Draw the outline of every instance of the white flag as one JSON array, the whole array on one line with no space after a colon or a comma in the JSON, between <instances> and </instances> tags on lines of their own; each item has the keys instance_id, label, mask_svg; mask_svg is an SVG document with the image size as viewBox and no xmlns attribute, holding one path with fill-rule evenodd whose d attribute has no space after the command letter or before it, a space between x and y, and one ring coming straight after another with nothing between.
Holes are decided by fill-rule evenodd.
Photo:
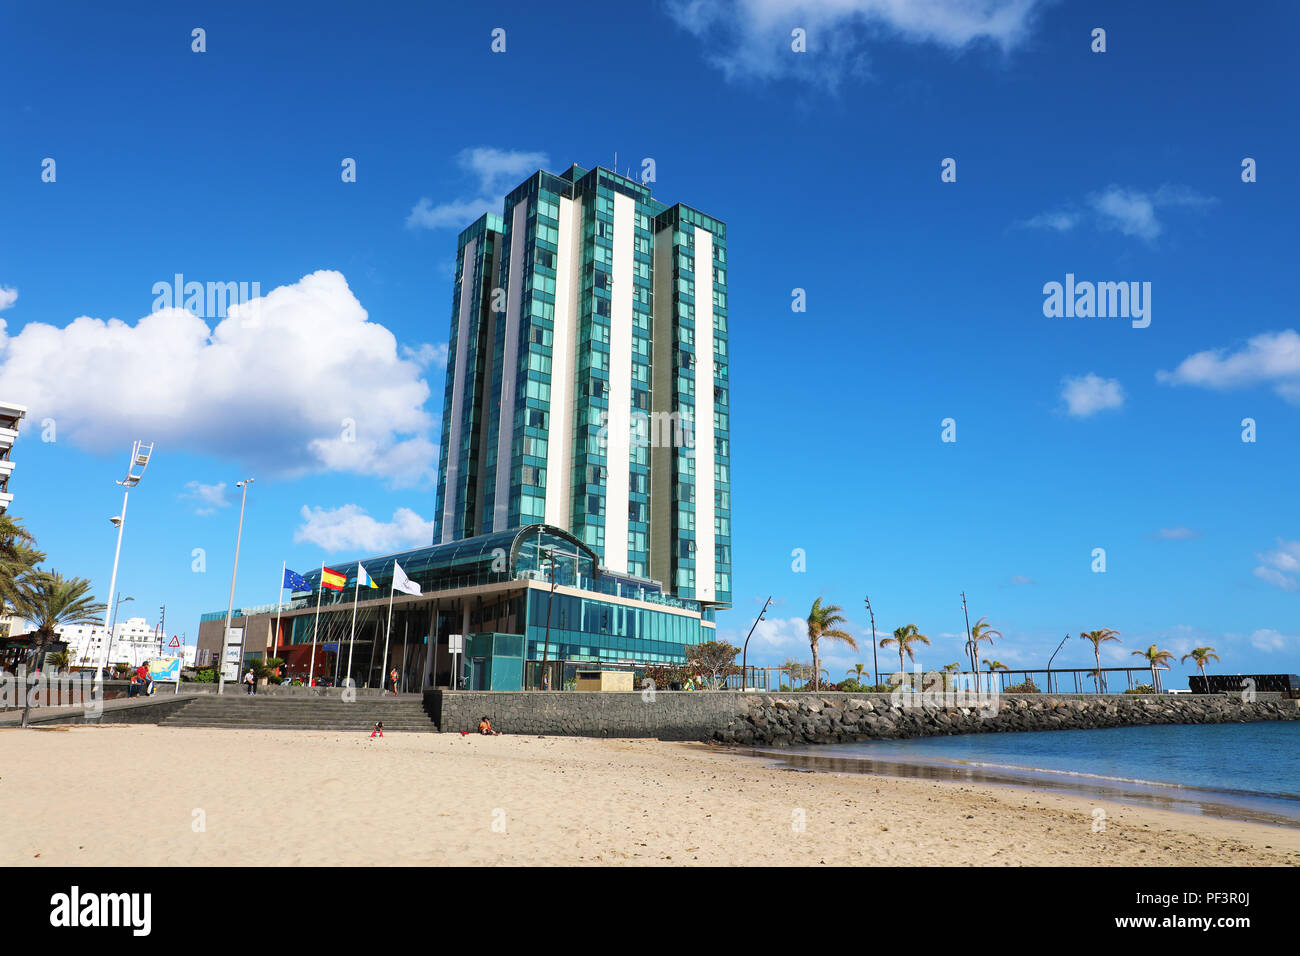
<instances>
[{"instance_id":1,"label":"white flag","mask_svg":"<svg viewBox=\"0 0 1300 956\"><path fill-rule=\"evenodd\" d=\"M409 579L399 565L395 560L392 588L394 590L417 596L422 593L419 585Z\"/></svg>"}]
</instances>

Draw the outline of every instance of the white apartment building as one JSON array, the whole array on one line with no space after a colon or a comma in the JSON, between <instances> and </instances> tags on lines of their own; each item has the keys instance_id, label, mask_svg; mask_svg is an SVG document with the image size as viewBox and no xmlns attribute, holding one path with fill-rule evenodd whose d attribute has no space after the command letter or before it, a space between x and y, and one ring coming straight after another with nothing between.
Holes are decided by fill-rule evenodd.
<instances>
[{"instance_id":1,"label":"white apartment building","mask_svg":"<svg viewBox=\"0 0 1300 956\"><path fill-rule=\"evenodd\" d=\"M27 407L13 403L0 401L0 514L5 513L13 500L13 494L9 492L8 485L14 466L11 457L12 447L18 435L19 422L27 415Z\"/></svg>"},{"instance_id":2,"label":"white apartment building","mask_svg":"<svg viewBox=\"0 0 1300 956\"><path fill-rule=\"evenodd\" d=\"M167 642L144 617L133 617L114 625L114 637L107 661L111 664L123 663L134 667L152 658L178 655L179 648L168 651ZM67 643L73 666L94 664L103 660L106 629L101 625L64 626L56 631L60 640ZM194 652L190 649L191 659Z\"/></svg>"}]
</instances>

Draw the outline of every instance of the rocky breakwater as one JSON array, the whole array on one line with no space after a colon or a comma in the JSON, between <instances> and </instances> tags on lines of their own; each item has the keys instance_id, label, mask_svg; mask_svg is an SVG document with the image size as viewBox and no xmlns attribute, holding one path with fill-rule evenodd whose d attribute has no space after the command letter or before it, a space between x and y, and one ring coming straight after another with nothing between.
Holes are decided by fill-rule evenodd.
<instances>
[{"instance_id":1,"label":"rocky breakwater","mask_svg":"<svg viewBox=\"0 0 1300 956\"><path fill-rule=\"evenodd\" d=\"M838 743L870 739L893 739L955 734L1098 728L1159 724L1225 723L1300 719L1298 701L1277 699L1245 701L1238 697L1213 695L1062 697L1038 695L1005 695L963 706L932 702L918 703L889 695L832 694L747 695L741 712L713 733L713 741L742 745L788 745Z\"/></svg>"}]
</instances>

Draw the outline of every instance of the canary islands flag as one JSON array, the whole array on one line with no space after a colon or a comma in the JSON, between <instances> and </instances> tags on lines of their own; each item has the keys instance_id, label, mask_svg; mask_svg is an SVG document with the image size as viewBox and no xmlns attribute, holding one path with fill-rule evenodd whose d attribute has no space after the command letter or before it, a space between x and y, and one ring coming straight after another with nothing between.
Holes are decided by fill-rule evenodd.
<instances>
[{"instance_id":1,"label":"canary islands flag","mask_svg":"<svg viewBox=\"0 0 1300 956\"><path fill-rule=\"evenodd\" d=\"M341 591L345 587L346 581L346 575L323 566L321 578L321 587L327 589Z\"/></svg>"},{"instance_id":2,"label":"canary islands flag","mask_svg":"<svg viewBox=\"0 0 1300 956\"><path fill-rule=\"evenodd\" d=\"M364 566L358 563L358 587L363 586L369 588L377 588L377 585L374 581L368 574Z\"/></svg>"}]
</instances>

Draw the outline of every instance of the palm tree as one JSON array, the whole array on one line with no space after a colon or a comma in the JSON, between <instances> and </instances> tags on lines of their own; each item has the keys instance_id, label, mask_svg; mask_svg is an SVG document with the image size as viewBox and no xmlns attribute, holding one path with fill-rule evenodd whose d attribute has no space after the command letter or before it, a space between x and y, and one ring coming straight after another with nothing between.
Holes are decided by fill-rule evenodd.
<instances>
[{"instance_id":1,"label":"palm tree","mask_svg":"<svg viewBox=\"0 0 1300 956\"><path fill-rule=\"evenodd\" d=\"M69 652L55 652L46 654L45 663L57 669L69 667L72 662L72 654Z\"/></svg>"},{"instance_id":2,"label":"palm tree","mask_svg":"<svg viewBox=\"0 0 1300 956\"><path fill-rule=\"evenodd\" d=\"M987 660L983 662L988 669L991 677L996 672L1000 671L1005 672L1009 671L1009 668L1001 662L996 660Z\"/></svg>"},{"instance_id":3,"label":"palm tree","mask_svg":"<svg viewBox=\"0 0 1300 956\"><path fill-rule=\"evenodd\" d=\"M1152 688L1154 692L1158 686L1156 673L1157 665L1173 661L1174 655L1167 650L1158 649L1157 645L1153 643L1144 651L1136 651L1130 652L1136 656L1142 656L1147 660L1150 666L1152 677Z\"/></svg>"},{"instance_id":4,"label":"palm tree","mask_svg":"<svg viewBox=\"0 0 1300 956\"><path fill-rule=\"evenodd\" d=\"M944 673L944 684L945 688L954 685L953 676L961 671L961 666L960 662L953 662L942 666L942 670Z\"/></svg>"},{"instance_id":5,"label":"palm tree","mask_svg":"<svg viewBox=\"0 0 1300 956\"><path fill-rule=\"evenodd\" d=\"M850 670L846 671L846 676L852 677L855 682L860 686L862 686L864 676L867 671L862 663L857 663Z\"/></svg>"},{"instance_id":6,"label":"palm tree","mask_svg":"<svg viewBox=\"0 0 1300 956\"><path fill-rule=\"evenodd\" d=\"M56 571L32 573L24 585L15 605L20 614L35 625L35 658L39 661L46 646L54 640L58 628L71 625L94 625L102 620L106 605L96 603L90 592L91 582L81 578L66 579ZM27 726L30 704L25 703L20 725Z\"/></svg>"},{"instance_id":7,"label":"palm tree","mask_svg":"<svg viewBox=\"0 0 1300 956\"><path fill-rule=\"evenodd\" d=\"M819 661L819 641L823 638L844 643L854 650L858 650L856 639L841 627L848 622L842 614L839 606L823 604L820 596L814 601L807 620L808 635L812 652L813 690L817 691L820 672Z\"/></svg>"},{"instance_id":8,"label":"palm tree","mask_svg":"<svg viewBox=\"0 0 1300 956\"><path fill-rule=\"evenodd\" d=\"M0 607L12 606L16 608L23 589L23 583L32 572L35 566L45 559L46 555L35 549L35 539L21 524L18 520L0 513Z\"/></svg>"},{"instance_id":9,"label":"palm tree","mask_svg":"<svg viewBox=\"0 0 1300 956\"><path fill-rule=\"evenodd\" d=\"M974 669L979 671L979 645L981 641L988 641L991 645L995 636L1000 638L1004 635L987 623L986 617L981 617L970 629L970 644L972 649Z\"/></svg>"},{"instance_id":10,"label":"palm tree","mask_svg":"<svg viewBox=\"0 0 1300 956\"><path fill-rule=\"evenodd\" d=\"M913 644L930 644L929 638L919 632L915 624L909 624L895 629L892 637L882 638L880 642L881 648L897 644L900 663L900 671L905 672L904 653L909 660L915 660Z\"/></svg>"},{"instance_id":11,"label":"palm tree","mask_svg":"<svg viewBox=\"0 0 1300 956\"><path fill-rule=\"evenodd\" d=\"M1100 656L1100 645L1105 642L1112 641L1119 642L1119 632L1106 628L1096 630L1081 632L1080 638L1089 641L1093 644L1096 663L1096 670L1090 675L1096 678L1098 694L1102 692L1102 680Z\"/></svg>"},{"instance_id":12,"label":"palm tree","mask_svg":"<svg viewBox=\"0 0 1300 956\"><path fill-rule=\"evenodd\" d=\"M1209 646L1195 648L1180 659L1183 664L1189 657L1193 659L1200 672L1202 679L1206 677L1205 671L1207 663L1211 660L1221 661L1214 648Z\"/></svg>"}]
</instances>

